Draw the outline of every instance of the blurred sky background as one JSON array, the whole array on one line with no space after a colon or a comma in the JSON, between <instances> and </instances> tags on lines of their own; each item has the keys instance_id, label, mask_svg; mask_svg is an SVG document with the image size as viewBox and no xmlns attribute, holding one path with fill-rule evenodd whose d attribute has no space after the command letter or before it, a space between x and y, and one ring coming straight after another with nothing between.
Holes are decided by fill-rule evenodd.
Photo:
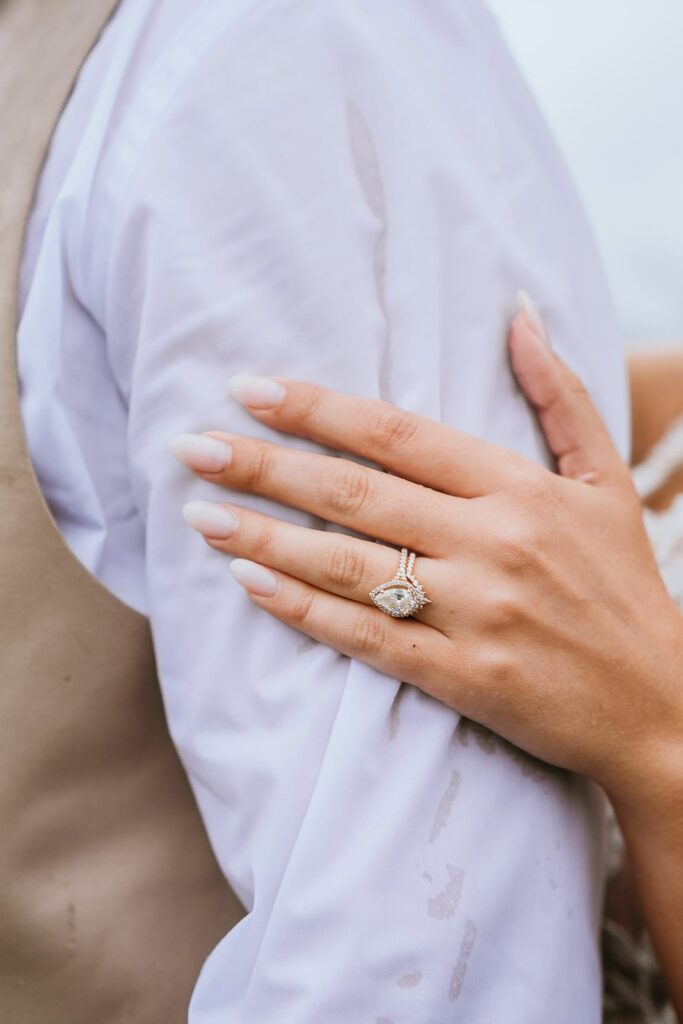
<instances>
[{"instance_id":1,"label":"blurred sky background","mask_svg":"<svg viewBox=\"0 0 683 1024\"><path fill-rule=\"evenodd\" d=\"M627 342L683 343L683 0L488 0L565 154L596 231Z\"/></svg>"}]
</instances>

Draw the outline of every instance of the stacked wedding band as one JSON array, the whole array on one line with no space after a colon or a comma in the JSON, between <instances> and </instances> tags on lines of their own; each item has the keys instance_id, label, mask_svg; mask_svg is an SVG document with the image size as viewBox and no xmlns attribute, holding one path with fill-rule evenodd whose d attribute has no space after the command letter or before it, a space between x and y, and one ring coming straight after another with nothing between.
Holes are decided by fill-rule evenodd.
<instances>
[{"instance_id":1,"label":"stacked wedding band","mask_svg":"<svg viewBox=\"0 0 683 1024\"><path fill-rule=\"evenodd\" d=\"M396 575L389 581L380 585L371 591L369 596L374 604L384 613L396 618L408 618L414 615L430 602L425 593L422 585L414 574L414 567L417 555L404 547L401 552L399 565Z\"/></svg>"}]
</instances>

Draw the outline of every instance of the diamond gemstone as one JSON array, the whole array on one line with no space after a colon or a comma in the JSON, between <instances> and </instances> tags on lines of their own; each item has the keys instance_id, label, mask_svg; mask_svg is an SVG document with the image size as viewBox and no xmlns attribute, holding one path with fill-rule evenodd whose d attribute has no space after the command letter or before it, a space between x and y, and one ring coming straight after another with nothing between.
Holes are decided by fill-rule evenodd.
<instances>
[{"instance_id":1,"label":"diamond gemstone","mask_svg":"<svg viewBox=\"0 0 683 1024\"><path fill-rule=\"evenodd\" d=\"M393 615L403 615L410 614L415 608L415 600L411 587L394 586L377 595L375 600L377 605L383 610Z\"/></svg>"}]
</instances>

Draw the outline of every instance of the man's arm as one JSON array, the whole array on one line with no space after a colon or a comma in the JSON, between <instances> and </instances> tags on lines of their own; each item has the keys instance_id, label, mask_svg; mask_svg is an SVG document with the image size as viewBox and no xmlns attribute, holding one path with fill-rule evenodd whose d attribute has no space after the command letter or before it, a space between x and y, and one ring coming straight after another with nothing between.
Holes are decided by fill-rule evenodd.
<instances>
[{"instance_id":1,"label":"man's arm","mask_svg":"<svg viewBox=\"0 0 683 1024\"><path fill-rule=\"evenodd\" d=\"M146 531L149 606L170 728L188 771L219 860L249 914L212 956L199 980L190 1017L195 1024L224 1019L285 1024L347 1024L354 1020L425 1024L459 1015L471 1022L507 1018L546 1024L551 991L557 1024L591 1018L599 999L595 928L598 902L595 798L581 781L546 770L424 697L268 620L229 579L225 563L182 523L180 508L190 497L215 497L210 485L193 483L167 452L167 441L179 433L213 428L254 433L254 422L225 398L224 379L243 371L305 378L372 397L381 394L433 416L442 413L445 366L458 362L466 369L447 383L447 405L472 426L513 434L531 455L539 451L528 413L504 374L504 344L463 299L453 305L433 228L438 216L428 179L410 172L436 143L429 127L441 97L460 94L432 69L452 66L434 31L431 60L419 62L407 87L405 53L418 64L410 29L425 30L421 15L395 21L390 4L362 16L341 5L290 7L285 4L261 7L208 49L147 135L133 174L118 193L106 302L108 346L129 411L130 473ZM448 241L481 258L471 277L502 306L500 285L473 234L474 206L461 244L454 215ZM460 331L477 343L458 361L454 345ZM423 105L411 112L409 130L394 113L419 98Z\"/></svg>"}]
</instances>

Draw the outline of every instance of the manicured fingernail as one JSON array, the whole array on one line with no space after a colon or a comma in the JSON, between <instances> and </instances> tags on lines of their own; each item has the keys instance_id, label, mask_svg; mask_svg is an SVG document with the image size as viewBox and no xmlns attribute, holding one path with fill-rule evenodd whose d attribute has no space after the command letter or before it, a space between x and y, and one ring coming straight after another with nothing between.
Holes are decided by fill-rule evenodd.
<instances>
[{"instance_id":1,"label":"manicured fingernail","mask_svg":"<svg viewBox=\"0 0 683 1024\"><path fill-rule=\"evenodd\" d=\"M183 517L190 526L205 536L214 539L227 539L233 535L238 525L237 519L233 513L221 506L202 501L193 501L186 504L182 510Z\"/></svg>"},{"instance_id":2,"label":"manicured fingernail","mask_svg":"<svg viewBox=\"0 0 683 1024\"><path fill-rule=\"evenodd\" d=\"M242 374L234 376L227 381L227 392L242 405L255 410L267 410L275 408L283 402L286 392L284 386L272 378Z\"/></svg>"},{"instance_id":3,"label":"manicured fingernail","mask_svg":"<svg viewBox=\"0 0 683 1024\"><path fill-rule=\"evenodd\" d=\"M183 464L196 471L210 473L219 472L227 467L232 459L232 449L229 444L204 435L184 434L176 437L170 441L169 447L173 455Z\"/></svg>"},{"instance_id":4,"label":"manicured fingernail","mask_svg":"<svg viewBox=\"0 0 683 1024\"><path fill-rule=\"evenodd\" d=\"M236 559L231 564L230 569L235 580L250 593L256 596L273 597L278 588L278 580L274 574L259 564L241 559Z\"/></svg>"},{"instance_id":5,"label":"manicured fingernail","mask_svg":"<svg viewBox=\"0 0 683 1024\"><path fill-rule=\"evenodd\" d=\"M550 344L544 322L535 304L528 293L524 290L519 290L517 294L517 299L518 309L525 317L534 334L547 345L550 346Z\"/></svg>"}]
</instances>

